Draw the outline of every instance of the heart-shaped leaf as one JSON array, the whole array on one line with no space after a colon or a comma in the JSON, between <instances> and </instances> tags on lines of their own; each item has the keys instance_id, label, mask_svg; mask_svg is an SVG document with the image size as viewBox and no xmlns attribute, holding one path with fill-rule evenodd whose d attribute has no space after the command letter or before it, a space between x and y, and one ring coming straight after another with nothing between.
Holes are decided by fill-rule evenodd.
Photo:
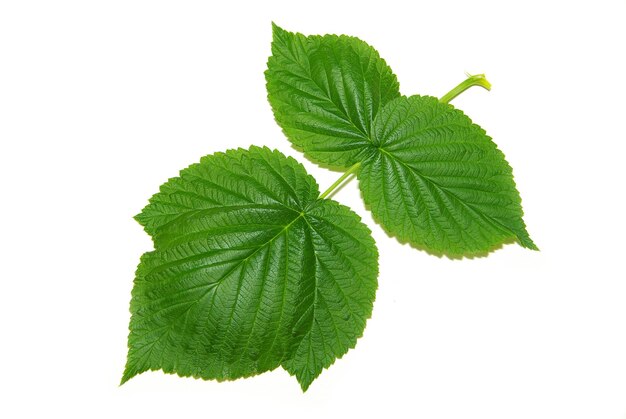
<instances>
[{"instance_id":1,"label":"heart-shaped leaf","mask_svg":"<svg viewBox=\"0 0 626 419\"><path fill-rule=\"evenodd\" d=\"M276 151L253 147L249 151L236 150L205 157L201 162L182 171L180 177L169 180L138 217L154 238L155 250L144 255L138 268L132 294L128 360L122 382L144 371L158 369L183 376L222 380L251 376L281 366L296 376L304 390L327 367L353 347L371 313L377 285L377 251L369 230L351 210L330 200L318 200L318 186L300 164Z\"/></svg>"}]
</instances>

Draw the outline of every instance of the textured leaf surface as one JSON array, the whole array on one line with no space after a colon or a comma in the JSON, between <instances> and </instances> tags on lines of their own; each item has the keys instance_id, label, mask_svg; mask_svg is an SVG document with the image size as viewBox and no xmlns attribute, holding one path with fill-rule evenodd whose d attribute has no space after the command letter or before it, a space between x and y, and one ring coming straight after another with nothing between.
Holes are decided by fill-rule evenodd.
<instances>
[{"instance_id":1,"label":"textured leaf surface","mask_svg":"<svg viewBox=\"0 0 626 419\"><path fill-rule=\"evenodd\" d=\"M273 32L272 55L269 59L266 75L268 95L276 119L290 140L316 162L345 168L361 160L363 152L371 146L371 135L372 123L380 108L399 95L399 86L395 76L375 49L355 37L330 35L320 36L309 36L288 32L274 25Z\"/></svg>"},{"instance_id":2,"label":"textured leaf surface","mask_svg":"<svg viewBox=\"0 0 626 419\"><path fill-rule=\"evenodd\" d=\"M317 185L300 164L278 152L253 147L248 151L240 150L204 157L201 162L182 171L180 176L167 182L138 218L155 239L155 250L144 255L137 270L132 296L128 359L122 382L144 371L159 369L184 376L223 380L250 376L282 366L297 378L305 390L320 372L353 347L371 313L377 282L377 252L369 231L349 209L329 200L317 200L319 193Z\"/></svg>"},{"instance_id":3,"label":"textured leaf surface","mask_svg":"<svg viewBox=\"0 0 626 419\"><path fill-rule=\"evenodd\" d=\"M449 105L440 103L437 98L424 96L400 97L386 105L376 118L372 137L376 148L364 161L358 175L363 196L374 216L389 232L402 240L436 253L454 256L482 253L508 241L517 240L524 247L536 249L526 230L522 217L521 201L513 180L512 171L502 154L484 131L460 111Z\"/></svg>"}]
</instances>

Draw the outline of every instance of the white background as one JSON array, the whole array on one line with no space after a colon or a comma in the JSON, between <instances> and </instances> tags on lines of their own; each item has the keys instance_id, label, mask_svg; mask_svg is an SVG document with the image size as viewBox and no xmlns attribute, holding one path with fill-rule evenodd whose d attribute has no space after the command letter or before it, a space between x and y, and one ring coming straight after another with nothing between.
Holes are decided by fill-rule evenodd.
<instances>
[{"instance_id":1,"label":"white background","mask_svg":"<svg viewBox=\"0 0 626 419\"><path fill-rule=\"evenodd\" d=\"M146 417L155 418L226 417L323 418L344 417L525 419L626 418L626 299L624 203L626 1L462 1L292 2L6 1L0 2L0 286L2 417ZM307 34L344 33L360 37L378 49L400 79L402 93L442 95L470 73L486 73L494 90L471 89L453 102L487 130L507 156L523 199L526 223L541 253L510 245L483 259L456 261L438 258L402 245L385 235L365 210L353 181L335 197L354 208L372 229L381 253L379 287L373 315L358 346L321 375L304 395L295 380L281 369L249 379L223 383L180 378L158 372L145 373L118 387L125 361L129 302L134 270L141 254L151 248L151 240L132 219L162 182L207 153L255 144L277 148L303 162L325 190L339 175L313 165L291 148L274 121L266 96L263 73L270 50L272 20L285 28Z\"/></svg>"}]
</instances>

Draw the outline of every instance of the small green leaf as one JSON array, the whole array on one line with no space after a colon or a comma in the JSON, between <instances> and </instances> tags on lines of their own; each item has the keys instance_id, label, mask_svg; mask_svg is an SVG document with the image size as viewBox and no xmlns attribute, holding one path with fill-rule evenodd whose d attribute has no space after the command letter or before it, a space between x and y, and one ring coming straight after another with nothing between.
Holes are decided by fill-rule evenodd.
<instances>
[{"instance_id":1,"label":"small green leaf","mask_svg":"<svg viewBox=\"0 0 626 419\"><path fill-rule=\"evenodd\" d=\"M276 120L292 143L304 151L309 158L321 164L346 168L361 160L371 146L371 133L373 120L381 108L391 100L399 96L399 85L395 76L376 50L364 42L354 37L330 35L320 36L307 36L286 31L273 24L272 55L269 59L266 74L268 95Z\"/></svg>"},{"instance_id":2,"label":"small green leaf","mask_svg":"<svg viewBox=\"0 0 626 419\"><path fill-rule=\"evenodd\" d=\"M249 151L235 150L206 157L163 185L138 218L154 238L155 250L144 255L138 268L132 294L128 360L122 383L143 371L159 369L184 376L223 380L252 376L282 365L300 381L303 391L327 367L356 344L370 315L377 285L377 251L369 230L352 211L332 201L318 199L318 186L300 164L276 151L253 147Z\"/></svg>"},{"instance_id":3,"label":"small green leaf","mask_svg":"<svg viewBox=\"0 0 626 419\"><path fill-rule=\"evenodd\" d=\"M440 103L437 98L425 96L400 97L386 105L374 121L373 140L378 151L364 160L358 175L363 198L375 217L389 233L404 241L438 254L458 256L484 253L504 243L516 240L524 247L536 249L525 228L520 198L513 179L512 170L502 154L484 131L460 111L447 104Z\"/></svg>"}]
</instances>

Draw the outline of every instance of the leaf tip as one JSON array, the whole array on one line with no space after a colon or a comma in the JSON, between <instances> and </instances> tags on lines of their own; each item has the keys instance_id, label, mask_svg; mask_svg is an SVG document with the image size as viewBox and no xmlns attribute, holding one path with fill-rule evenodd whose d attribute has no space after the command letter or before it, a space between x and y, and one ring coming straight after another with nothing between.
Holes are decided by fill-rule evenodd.
<instances>
[{"instance_id":1,"label":"leaf tip","mask_svg":"<svg viewBox=\"0 0 626 419\"><path fill-rule=\"evenodd\" d=\"M123 374L119 384L120 387L136 375L136 372L132 372L128 367L126 367Z\"/></svg>"},{"instance_id":2,"label":"leaf tip","mask_svg":"<svg viewBox=\"0 0 626 419\"><path fill-rule=\"evenodd\" d=\"M518 231L516 235L519 245L527 249L537 251L541 251L531 238L530 235L524 225L524 228L520 231Z\"/></svg>"},{"instance_id":3,"label":"leaf tip","mask_svg":"<svg viewBox=\"0 0 626 419\"><path fill-rule=\"evenodd\" d=\"M520 244L525 248L535 251L540 251L540 250L536 244L529 238L531 237L527 237L523 238L520 238Z\"/></svg>"},{"instance_id":4,"label":"leaf tip","mask_svg":"<svg viewBox=\"0 0 626 419\"><path fill-rule=\"evenodd\" d=\"M143 214L143 212L142 212L138 214L137 214L132 217L135 221L143 227L145 227L145 220Z\"/></svg>"},{"instance_id":5,"label":"leaf tip","mask_svg":"<svg viewBox=\"0 0 626 419\"><path fill-rule=\"evenodd\" d=\"M302 377L298 377L299 376L296 377L298 381L300 386L303 393L306 393L313 381L314 380Z\"/></svg>"},{"instance_id":6,"label":"leaf tip","mask_svg":"<svg viewBox=\"0 0 626 419\"><path fill-rule=\"evenodd\" d=\"M285 30L273 21L271 23L272 29L272 33L274 37L274 38L287 32L286 30Z\"/></svg>"}]
</instances>

